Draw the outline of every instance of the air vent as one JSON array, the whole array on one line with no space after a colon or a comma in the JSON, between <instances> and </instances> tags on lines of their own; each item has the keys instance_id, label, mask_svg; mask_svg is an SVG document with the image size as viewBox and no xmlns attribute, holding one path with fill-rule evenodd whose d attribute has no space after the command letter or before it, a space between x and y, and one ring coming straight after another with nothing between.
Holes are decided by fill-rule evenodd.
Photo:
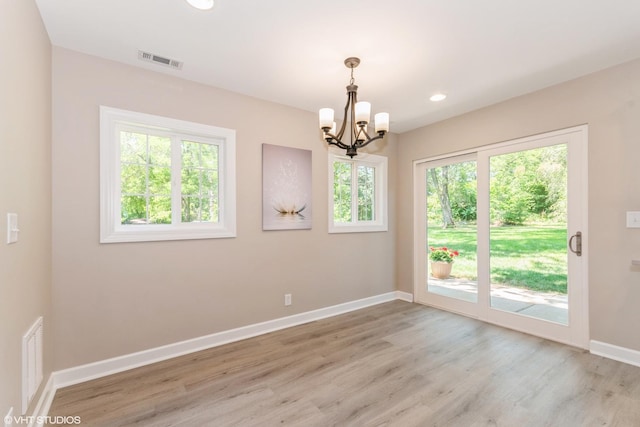
<instances>
[{"instance_id":1,"label":"air vent","mask_svg":"<svg viewBox=\"0 0 640 427\"><path fill-rule=\"evenodd\" d=\"M23 337L22 344L22 414L25 414L43 379L43 318L39 317L29 330Z\"/></svg>"},{"instance_id":2,"label":"air vent","mask_svg":"<svg viewBox=\"0 0 640 427\"><path fill-rule=\"evenodd\" d=\"M143 61L150 62L158 64L172 68L180 70L182 69L183 63L180 61L164 57L147 52L142 51L138 51L138 59Z\"/></svg>"}]
</instances>

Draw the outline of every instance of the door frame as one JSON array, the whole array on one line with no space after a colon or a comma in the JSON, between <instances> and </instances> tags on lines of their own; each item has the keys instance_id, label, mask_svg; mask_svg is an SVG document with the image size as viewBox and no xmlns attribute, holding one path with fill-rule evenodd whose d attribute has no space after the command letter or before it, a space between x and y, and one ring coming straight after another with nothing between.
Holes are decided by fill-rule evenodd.
<instances>
[{"instance_id":1,"label":"door frame","mask_svg":"<svg viewBox=\"0 0 640 427\"><path fill-rule=\"evenodd\" d=\"M456 152L413 161L414 197L414 301L419 303L454 312L512 329L582 348L589 349L588 270L588 185L587 164L588 126L582 125ZM426 293L427 268L426 264L427 226L424 216L426 207L420 205L426 193L426 180L424 174L427 163L443 165L476 157L479 177L483 168L488 168L488 160L491 154L498 154L516 146L525 149L541 139L557 139L571 145L567 164L573 168L568 175L567 190L570 203L576 207L570 211L567 220L567 232L569 237L578 230L582 231L582 258L569 254L570 288L575 290L569 294L569 326L534 320L532 329L532 319L490 308L489 253L488 182L478 182L478 302L474 303ZM482 241L486 242L486 248L480 249ZM486 191L486 196L481 196L481 191Z\"/></svg>"}]
</instances>

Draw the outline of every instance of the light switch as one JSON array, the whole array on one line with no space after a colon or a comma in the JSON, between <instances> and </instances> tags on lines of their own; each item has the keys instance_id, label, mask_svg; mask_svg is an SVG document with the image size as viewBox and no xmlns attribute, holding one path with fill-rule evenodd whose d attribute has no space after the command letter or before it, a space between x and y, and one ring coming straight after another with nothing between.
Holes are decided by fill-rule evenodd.
<instances>
[{"instance_id":1,"label":"light switch","mask_svg":"<svg viewBox=\"0 0 640 427\"><path fill-rule=\"evenodd\" d=\"M18 224L18 215L14 213L7 213L7 243L9 244L14 243L18 241L18 235L19 231Z\"/></svg>"},{"instance_id":2,"label":"light switch","mask_svg":"<svg viewBox=\"0 0 640 427\"><path fill-rule=\"evenodd\" d=\"M627 213L627 217L626 222L627 228L640 228L640 212L636 211L628 211Z\"/></svg>"}]
</instances>

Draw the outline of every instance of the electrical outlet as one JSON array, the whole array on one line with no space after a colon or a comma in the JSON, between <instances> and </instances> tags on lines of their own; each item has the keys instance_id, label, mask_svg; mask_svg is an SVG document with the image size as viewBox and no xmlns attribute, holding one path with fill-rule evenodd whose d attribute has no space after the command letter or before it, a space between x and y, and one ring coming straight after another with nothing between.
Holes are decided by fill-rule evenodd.
<instances>
[{"instance_id":1,"label":"electrical outlet","mask_svg":"<svg viewBox=\"0 0 640 427\"><path fill-rule=\"evenodd\" d=\"M13 407L11 407L7 414L4 418L4 426L7 427L12 427L13 425Z\"/></svg>"},{"instance_id":2,"label":"electrical outlet","mask_svg":"<svg viewBox=\"0 0 640 427\"><path fill-rule=\"evenodd\" d=\"M290 306L292 303L292 295L290 294L285 294L284 297L284 305L286 306Z\"/></svg>"}]
</instances>

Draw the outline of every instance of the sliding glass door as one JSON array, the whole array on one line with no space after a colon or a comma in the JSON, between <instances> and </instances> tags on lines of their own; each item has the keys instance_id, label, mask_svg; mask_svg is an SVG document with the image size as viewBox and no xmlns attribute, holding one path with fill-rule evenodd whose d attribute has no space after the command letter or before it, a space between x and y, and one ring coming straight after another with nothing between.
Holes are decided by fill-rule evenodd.
<instances>
[{"instance_id":1,"label":"sliding glass door","mask_svg":"<svg viewBox=\"0 0 640 427\"><path fill-rule=\"evenodd\" d=\"M568 280L567 177L567 143L504 153L489 154L489 243L491 308L568 325Z\"/></svg>"},{"instance_id":2,"label":"sliding glass door","mask_svg":"<svg viewBox=\"0 0 640 427\"><path fill-rule=\"evenodd\" d=\"M427 160L415 164L415 211L416 217L415 298L418 302L457 312L555 340L583 347L587 346L586 276L584 262L578 247L584 237L582 227L586 222L585 196L586 180L586 126L494 145L459 155Z\"/></svg>"}]
</instances>

